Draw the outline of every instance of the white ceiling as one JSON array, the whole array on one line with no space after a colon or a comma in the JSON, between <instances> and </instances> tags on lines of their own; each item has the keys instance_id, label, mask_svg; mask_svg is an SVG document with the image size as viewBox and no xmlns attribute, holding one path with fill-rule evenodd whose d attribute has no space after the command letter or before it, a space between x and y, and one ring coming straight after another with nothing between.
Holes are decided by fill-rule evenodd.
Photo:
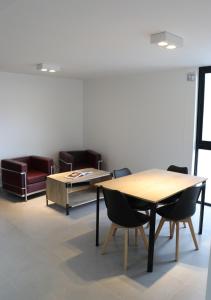
<instances>
[{"instance_id":1,"label":"white ceiling","mask_svg":"<svg viewBox=\"0 0 211 300\"><path fill-rule=\"evenodd\" d=\"M35 64L42 62L62 65L62 71L56 74L63 77L82 78L100 76L106 74L119 74L169 68L211 65L211 0L0 0L0 71L14 72L32 74L39 74L35 69ZM171 32L184 38L184 47L176 50L165 50L150 44L150 34L165 30ZM54 73L48 76L55 76Z\"/></svg>"}]
</instances>

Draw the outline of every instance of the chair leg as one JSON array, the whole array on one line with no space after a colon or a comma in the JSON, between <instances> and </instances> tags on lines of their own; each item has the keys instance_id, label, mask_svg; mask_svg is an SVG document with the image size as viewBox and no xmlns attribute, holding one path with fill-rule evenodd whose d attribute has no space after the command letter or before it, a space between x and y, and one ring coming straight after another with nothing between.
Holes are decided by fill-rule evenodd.
<instances>
[{"instance_id":1,"label":"chair leg","mask_svg":"<svg viewBox=\"0 0 211 300\"><path fill-rule=\"evenodd\" d=\"M189 226L192 237L196 250L199 250L198 244L196 238L194 231L194 230L191 218L190 217L187 221Z\"/></svg>"},{"instance_id":2,"label":"chair leg","mask_svg":"<svg viewBox=\"0 0 211 300\"><path fill-rule=\"evenodd\" d=\"M150 226L150 222L148 222L146 226L146 228L147 230ZM148 210L145 211L147 212L145 212L147 216L150 216L150 214Z\"/></svg>"},{"instance_id":3,"label":"chair leg","mask_svg":"<svg viewBox=\"0 0 211 300\"><path fill-rule=\"evenodd\" d=\"M156 240L162 228L165 221L166 220L162 217L159 224L155 234L155 240Z\"/></svg>"},{"instance_id":4,"label":"chair leg","mask_svg":"<svg viewBox=\"0 0 211 300\"><path fill-rule=\"evenodd\" d=\"M186 223L184 221L183 224L184 228L186 228Z\"/></svg>"},{"instance_id":5,"label":"chair leg","mask_svg":"<svg viewBox=\"0 0 211 300\"><path fill-rule=\"evenodd\" d=\"M113 234L111 235L115 236L116 235L117 227L113 230Z\"/></svg>"},{"instance_id":6,"label":"chair leg","mask_svg":"<svg viewBox=\"0 0 211 300\"><path fill-rule=\"evenodd\" d=\"M172 239L174 235L175 224L176 223L172 221L171 224L170 237L170 239Z\"/></svg>"},{"instance_id":7,"label":"chair leg","mask_svg":"<svg viewBox=\"0 0 211 300\"><path fill-rule=\"evenodd\" d=\"M135 231L135 246L137 246L137 242L138 234L138 228L136 226Z\"/></svg>"},{"instance_id":8,"label":"chair leg","mask_svg":"<svg viewBox=\"0 0 211 300\"><path fill-rule=\"evenodd\" d=\"M125 234L124 249L124 270L127 270L128 256L128 238L129 234L128 236L129 229L127 228L125 228Z\"/></svg>"},{"instance_id":9,"label":"chair leg","mask_svg":"<svg viewBox=\"0 0 211 300\"><path fill-rule=\"evenodd\" d=\"M170 237L171 239L172 232L171 234L172 228L172 221L169 221L169 227Z\"/></svg>"},{"instance_id":10,"label":"chair leg","mask_svg":"<svg viewBox=\"0 0 211 300\"><path fill-rule=\"evenodd\" d=\"M139 227L139 230L141 234L143 240L146 250L148 250L148 240L144 231L143 226Z\"/></svg>"},{"instance_id":11,"label":"chair leg","mask_svg":"<svg viewBox=\"0 0 211 300\"><path fill-rule=\"evenodd\" d=\"M176 255L175 260L178 261L179 257L179 222L175 222L176 226Z\"/></svg>"},{"instance_id":12,"label":"chair leg","mask_svg":"<svg viewBox=\"0 0 211 300\"><path fill-rule=\"evenodd\" d=\"M105 240L103 244L101 254L105 254L108 244L110 241L112 237L114 231L117 227L117 225L113 223L112 223L108 232Z\"/></svg>"}]
</instances>

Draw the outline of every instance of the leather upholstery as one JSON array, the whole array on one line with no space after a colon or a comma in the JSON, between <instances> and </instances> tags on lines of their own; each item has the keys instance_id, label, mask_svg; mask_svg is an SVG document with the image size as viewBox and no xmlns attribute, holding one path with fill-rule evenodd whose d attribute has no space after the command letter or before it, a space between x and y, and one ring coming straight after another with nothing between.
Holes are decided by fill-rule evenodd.
<instances>
[{"instance_id":1,"label":"leather upholstery","mask_svg":"<svg viewBox=\"0 0 211 300\"><path fill-rule=\"evenodd\" d=\"M35 183L42 181L45 181L46 177L46 173L42 172L38 170L29 170L27 174L27 182L28 184Z\"/></svg>"},{"instance_id":2,"label":"leather upholstery","mask_svg":"<svg viewBox=\"0 0 211 300\"><path fill-rule=\"evenodd\" d=\"M25 157L21 157L10 159L4 159L1 161L2 175L2 187L7 190L20 196L25 196L25 180L24 173L26 174L27 190L27 194L38 192L45 189L46 185L46 178L51 172L51 167L53 167L53 160L50 158L35 156L27 156Z\"/></svg>"},{"instance_id":3,"label":"leather upholstery","mask_svg":"<svg viewBox=\"0 0 211 300\"><path fill-rule=\"evenodd\" d=\"M72 170L74 170L85 168L98 168L98 163L101 159L101 154L91 150L81 150L79 151L60 151L59 154L59 162L60 172L64 172L69 171L71 170L71 167L70 162L72 165Z\"/></svg>"}]
</instances>

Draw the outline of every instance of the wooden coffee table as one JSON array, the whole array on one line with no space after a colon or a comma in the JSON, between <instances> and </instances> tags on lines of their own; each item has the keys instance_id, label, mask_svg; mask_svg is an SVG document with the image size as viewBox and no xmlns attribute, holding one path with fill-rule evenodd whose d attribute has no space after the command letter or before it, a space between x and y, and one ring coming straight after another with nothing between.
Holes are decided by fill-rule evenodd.
<instances>
[{"instance_id":1,"label":"wooden coffee table","mask_svg":"<svg viewBox=\"0 0 211 300\"><path fill-rule=\"evenodd\" d=\"M82 169L74 171L73 172L90 172L90 174L86 175L76 178L68 178L67 176L71 174L72 172L67 172L59 173L47 176L46 187L46 203L48 207L48 201L51 201L65 208L66 210L66 214L69 215L69 209L74 205L71 205L71 197L69 201L69 194L74 193L93 188L95 183L111 179L112 177L111 173L105 171L92 168L85 168L87 169Z\"/></svg>"}]
</instances>

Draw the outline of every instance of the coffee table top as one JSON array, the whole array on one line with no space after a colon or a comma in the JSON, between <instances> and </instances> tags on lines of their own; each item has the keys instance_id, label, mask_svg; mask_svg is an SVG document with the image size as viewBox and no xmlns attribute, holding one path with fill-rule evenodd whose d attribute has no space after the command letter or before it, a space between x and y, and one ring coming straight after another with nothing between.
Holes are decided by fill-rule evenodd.
<instances>
[{"instance_id":1,"label":"coffee table top","mask_svg":"<svg viewBox=\"0 0 211 300\"><path fill-rule=\"evenodd\" d=\"M86 169L82 169L71 171L53 174L46 177L54 180L67 184L65 183L69 183L73 184L76 183L89 182L93 180L98 179L109 176L111 176L111 173L106 171L96 169L92 168L84 168ZM72 178L68 178L68 174L69 175L74 172L89 172L89 174L81 176L82 177Z\"/></svg>"}]
</instances>

